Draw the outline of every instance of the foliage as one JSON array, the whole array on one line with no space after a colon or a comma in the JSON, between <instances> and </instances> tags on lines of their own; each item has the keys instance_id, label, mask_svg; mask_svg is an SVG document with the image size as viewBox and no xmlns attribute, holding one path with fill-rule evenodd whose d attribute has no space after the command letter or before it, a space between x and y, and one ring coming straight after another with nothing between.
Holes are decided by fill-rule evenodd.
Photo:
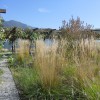
<instances>
[{"instance_id":1,"label":"foliage","mask_svg":"<svg viewBox=\"0 0 100 100\"><path fill-rule=\"evenodd\" d=\"M73 17L67 22L65 21L66 20L62 21L62 25L60 29L62 32L61 36L64 38L67 38L69 40L77 39L86 38L91 38L91 36L95 36L95 33L91 30L93 27L93 26L86 23L86 25L83 20L82 22L78 16L75 20Z\"/></svg>"},{"instance_id":2,"label":"foliage","mask_svg":"<svg viewBox=\"0 0 100 100\"><path fill-rule=\"evenodd\" d=\"M36 91L39 91L35 89L36 87L35 88L37 80L37 76L35 71L29 68L25 68L15 67L11 69L14 76L15 80L16 83L18 88L20 88L20 91L19 91L21 95L21 99L23 100L27 100L32 98L32 95L33 97L36 93Z\"/></svg>"},{"instance_id":3,"label":"foliage","mask_svg":"<svg viewBox=\"0 0 100 100\"><path fill-rule=\"evenodd\" d=\"M3 20L2 16L1 18L0 16L0 52L2 50L3 42L5 38L4 35L4 30L2 26Z\"/></svg>"},{"instance_id":4,"label":"foliage","mask_svg":"<svg viewBox=\"0 0 100 100\"><path fill-rule=\"evenodd\" d=\"M2 43L0 43L0 52L2 49Z\"/></svg>"},{"instance_id":5,"label":"foliage","mask_svg":"<svg viewBox=\"0 0 100 100\"><path fill-rule=\"evenodd\" d=\"M100 99L99 95L100 93L100 79L99 81L100 75L100 57L99 52L100 54L100 49L99 45L97 45L93 38L89 38L85 39L82 39L78 41L69 42L69 41L63 39L61 40L57 40L50 45L48 46L42 41L44 40L37 40L36 43L35 52L32 57L32 59L23 52L26 52L26 49L21 49L22 51L25 55L21 59L23 60L17 59L15 56L12 61L11 59L12 65L14 67L11 67L13 75L14 75L18 88L20 91L21 97L23 97L23 100L34 100L32 99L39 100L37 99L42 100L42 99L49 100L55 99L60 100L58 99L73 100L95 100ZM26 63L24 59L27 59L27 64L23 67L22 60ZM17 52L16 56L20 55Z\"/></svg>"},{"instance_id":6,"label":"foliage","mask_svg":"<svg viewBox=\"0 0 100 100\"><path fill-rule=\"evenodd\" d=\"M0 27L2 27L2 23L5 21L3 19L0 15Z\"/></svg>"},{"instance_id":7,"label":"foliage","mask_svg":"<svg viewBox=\"0 0 100 100\"><path fill-rule=\"evenodd\" d=\"M4 73L3 72L0 68L0 75Z\"/></svg>"},{"instance_id":8,"label":"foliage","mask_svg":"<svg viewBox=\"0 0 100 100\"><path fill-rule=\"evenodd\" d=\"M3 40L4 38L4 33L3 35L4 31L4 30L2 26L3 20L2 16L1 18L0 16L0 40Z\"/></svg>"},{"instance_id":9,"label":"foliage","mask_svg":"<svg viewBox=\"0 0 100 100\"><path fill-rule=\"evenodd\" d=\"M31 29L23 29L15 27L11 28L5 28L5 30L4 34L5 38L9 40L12 44L12 52L15 52L15 40L20 39L18 38L23 39L27 39L32 42L41 37L42 36L38 33L36 33Z\"/></svg>"},{"instance_id":10,"label":"foliage","mask_svg":"<svg viewBox=\"0 0 100 100\"><path fill-rule=\"evenodd\" d=\"M23 64L23 67L25 67L29 61L30 55L29 54L29 50L30 42L27 40L19 40L18 43L18 48L16 48L16 55L17 53L16 58L18 64Z\"/></svg>"}]
</instances>

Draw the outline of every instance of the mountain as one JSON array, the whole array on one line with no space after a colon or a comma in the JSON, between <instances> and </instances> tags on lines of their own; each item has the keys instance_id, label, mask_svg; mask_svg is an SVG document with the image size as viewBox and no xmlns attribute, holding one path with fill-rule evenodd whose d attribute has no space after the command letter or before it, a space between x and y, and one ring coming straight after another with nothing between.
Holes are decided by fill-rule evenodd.
<instances>
[{"instance_id":1,"label":"mountain","mask_svg":"<svg viewBox=\"0 0 100 100\"><path fill-rule=\"evenodd\" d=\"M11 21L4 21L3 26L6 27L16 27L25 29L26 28L33 28L33 27L20 22L13 20L9 20Z\"/></svg>"}]
</instances>

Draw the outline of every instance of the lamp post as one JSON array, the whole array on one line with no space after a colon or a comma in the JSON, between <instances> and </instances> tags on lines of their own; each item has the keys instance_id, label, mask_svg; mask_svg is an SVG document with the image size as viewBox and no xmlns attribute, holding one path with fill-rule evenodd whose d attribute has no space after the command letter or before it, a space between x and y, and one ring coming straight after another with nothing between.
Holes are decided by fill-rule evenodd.
<instances>
[{"instance_id":1,"label":"lamp post","mask_svg":"<svg viewBox=\"0 0 100 100\"><path fill-rule=\"evenodd\" d=\"M0 13L6 13L6 9L0 9Z\"/></svg>"},{"instance_id":2,"label":"lamp post","mask_svg":"<svg viewBox=\"0 0 100 100\"><path fill-rule=\"evenodd\" d=\"M6 9L0 9L0 20L1 18L1 13L6 13ZM0 22L1 24L1 20Z\"/></svg>"}]
</instances>

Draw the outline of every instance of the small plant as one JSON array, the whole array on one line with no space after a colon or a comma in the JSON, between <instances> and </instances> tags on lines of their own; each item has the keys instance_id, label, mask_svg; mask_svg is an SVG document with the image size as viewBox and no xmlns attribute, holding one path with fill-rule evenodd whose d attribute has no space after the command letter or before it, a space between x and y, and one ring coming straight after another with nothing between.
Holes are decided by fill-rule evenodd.
<instances>
[{"instance_id":1,"label":"small plant","mask_svg":"<svg viewBox=\"0 0 100 100\"><path fill-rule=\"evenodd\" d=\"M0 75L4 73L3 72L0 68Z\"/></svg>"},{"instance_id":2,"label":"small plant","mask_svg":"<svg viewBox=\"0 0 100 100\"><path fill-rule=\"evenodd\" d=\"M0 69L0 76L3 74L3 70ZM1 77L0 78L0 84L2 82Z\"/></svg>"}]
</instances>

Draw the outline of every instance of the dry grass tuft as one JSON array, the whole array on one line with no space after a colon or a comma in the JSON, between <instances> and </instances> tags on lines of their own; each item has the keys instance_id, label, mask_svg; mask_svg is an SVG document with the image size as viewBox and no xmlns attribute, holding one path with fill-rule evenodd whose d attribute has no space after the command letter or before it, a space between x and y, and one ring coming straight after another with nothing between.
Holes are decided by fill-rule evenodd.
<instances>
[{"instance_id":1,"label":"dry grass tuft","mask_svg":"<svg viewBox=\"0 0 100 100\"><path fill-rule=\"evenodd\" d=\"M18 61L21 62L22 62L26 59L30 58L29 57L29 47L30 43L29 40L22 40L22 39L18 41L18 48L16 48L17 58ZM26 61L27 61L28 60L26 60Z\"/></svg>"},{"instance_id":2,"label":"dry grass tuft","mask_svg":"<svg viewBox=\"0 0 100 100\"><path fill-rule=\"evenodd\" d=\"M61 70L65 63L65 58L63 54L64 53L62 48L58 49L59 47L58 42L54 42L49 46L48 46L44 43L45 42L41 40L37 40L36 43L36 48L35 59L34 63L35 61L35 66L36 66L39 72L40 79L43 86L44 87L48 87L50 88L56 86L58 83L59 85L60 79L61 78L60 75Z\"/></svg>"}]
</instances>

